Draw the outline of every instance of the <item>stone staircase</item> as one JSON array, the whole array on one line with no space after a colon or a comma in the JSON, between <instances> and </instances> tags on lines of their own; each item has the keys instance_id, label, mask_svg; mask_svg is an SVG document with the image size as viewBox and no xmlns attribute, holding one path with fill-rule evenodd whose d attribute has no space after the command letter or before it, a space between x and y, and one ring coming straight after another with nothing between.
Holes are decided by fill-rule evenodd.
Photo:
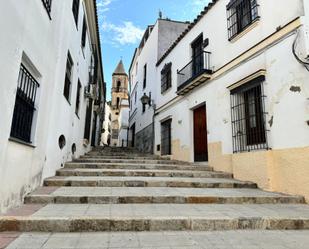
<instances>
[{"instance_id":1,"label":"stone staircase","mask_svg":"<svg viewBox=\"0 0 309 249\"><path fill-rule=\"evenodd\" d=\"M304 237L309 236L309 207L305 204L304 197L267 192L258 189L256 183L239 181L232 178L231 174L216 172L208 165L196 164L164 159L151 155L145 155L131 149L107 148L103 149L98 148L79 159L66 164L64 168L57 171L56 176L46 179L43 186L27 196L24 205L9 212L4 216L0 217L0 232L31 232L33 237L48 233L73 233L81 233L78 238L87 234L91 237L90 232L97 232L101 233L100 242L104 243L105 234L116 236L121 232L142 232L135 236L147 236L151 235L164 239L163 231L170 231L182 233L178 235L180 239L184 236L192 237L197 236L194 232L199 232L205 238L215 230L218 236L229 236L234 233L238 234L262 231L267 238L267 230L274 230L272 236L276 235L277 230L298 230ZM14 237L13 248L20 248L14 245L20 240ZM204 248L191 245L182 248ZM76 241L76 248L102 248L100 247L78 247ZM148 248L162 248L148 244ZM140 244L133 248L143 248ZM28 248L46 248L33 246ZM103 248L114 248L109 245ZM128 248L123 245L118 248ZM190 230L193 234L189 235Z\"/></svg>"}]
</instances>

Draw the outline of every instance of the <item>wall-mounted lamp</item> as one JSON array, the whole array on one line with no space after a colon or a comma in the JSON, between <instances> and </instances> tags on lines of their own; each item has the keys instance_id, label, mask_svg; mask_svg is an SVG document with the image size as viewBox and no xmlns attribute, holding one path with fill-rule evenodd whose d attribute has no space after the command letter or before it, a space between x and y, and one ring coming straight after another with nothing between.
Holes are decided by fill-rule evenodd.
<instances>
[{"instance_id":1,"label":"wall-mounted lamp","mask_svg":"<svg viewBox=\"0 0 309 249\"><path fill-rule=\"evenodd\" d=\"M150 106L150 99L146 94L145 92L144 95L140 98L142 99L140 99L142 104L145 105L149 104Z\"/></svg>"},{"instance_id":2,"label":"wall-mounted lamp","mask_svg":"<svg viewBox=\"0 0 309 249\"><path fill-rule=\"evenodd\" d=\"M148 97L146 93L143 93L145 94L141 97L140 101L141 99L141 102L143 105L144 106L148 105L153 107L155 110L156 106L153 99L151 99L151 94L150 92Z\"/></svg>"}]
</instances>

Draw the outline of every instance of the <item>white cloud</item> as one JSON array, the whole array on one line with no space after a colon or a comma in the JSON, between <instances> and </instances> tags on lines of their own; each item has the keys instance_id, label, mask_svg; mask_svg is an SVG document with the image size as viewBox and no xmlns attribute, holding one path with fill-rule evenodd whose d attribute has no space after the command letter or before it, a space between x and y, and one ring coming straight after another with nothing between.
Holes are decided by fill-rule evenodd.
<instances>
[{"instance_id":1,"label":"white cloud","mask_svg":"<svg viewBox=\"0 0 309 249\"><path fill-rule=\"evenodd\" d=\"M116 42L122 45L129 44L134 44L140 41L145 31L136 26L131 22L130 21L126 21L122 23L124 24L118 26L110 23L104 22L103 23L102 28L104 32L110 32L112 35L112 39Z\"/></svg>"},{"instance_id":2,"label":"white cloud","mask_svg":"<svg viewBox=\"0 0 309 249\"><path fill-rule=\"evenodd\" d=\"M98 1L97 2L97 6L99 13L103 13L108 11L110 10L109 5L115 0L100 0Z\"/></svg>"}]
</instances>

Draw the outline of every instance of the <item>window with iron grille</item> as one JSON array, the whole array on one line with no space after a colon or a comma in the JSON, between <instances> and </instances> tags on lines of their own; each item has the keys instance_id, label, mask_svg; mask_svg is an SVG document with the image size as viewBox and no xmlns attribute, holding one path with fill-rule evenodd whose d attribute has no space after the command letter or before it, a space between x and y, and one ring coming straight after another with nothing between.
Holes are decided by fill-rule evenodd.
<instances>
[{"instance_id":1,"label":"window with iron grille","mask_svg":"<svg viewBox=\"0 0 309 249\"><path fill-rule=\"evenodd\" d=\"M264 94L263 87L263 83L265 80L265 76L260 76L250 82L231 91L231 114L232 126L233 148L234 153L255 150L265 149L269 149L267 141L266 126L265 120L266 120L265 104L265 100L266 96Z\"/></svg>"},{"instance_id":2,"label":"window with iron grille","mask_svg":"<svg viewBox=\"0 0 309 249\"><path fill-rule=\"evenodd\" d=\"M26 68L23 64L21 64L18 81L18 84L14 109L10 136L21 140L28 143L31 143L31 133L34 113L35 111L35 104L37 92L39 85L35 78L31 74Z\"/></svg>"},{"instance_id":3,"label":"window with iron grille","mask_svg":"<svg viewBox=\"0 0 309 249\"><path fill-rule=\"evenodd\" d=\"M75 112L77 116L79 115L80 103L80 98L82 86L79 80L78 83L77 90L76 101Z\"/></svg>"},{"instance_id":4,"label":"window with iron grille","mask_svg":"<svg viewBox=\"0 0 309 249\"><path fill-rule=\"evenodd\" d=\"M68 53L66 66L65 83L64 87L64 91L63 93L65 97L68 101L70 103L71 88L72 76L73 63L72 59L70 55L70 53Z\"/></svg>"},{"instance_id":5,"label":"window with iron grille","mask_svg":"<svg viewBox=\"0 0 309 249\"><path fill-rule=\"evenodd\" d=\"M73 0L72 6L72 10L74 18L76 25L77 26L78 26L78 22L79 10L80 0Z\"/></svg>"},{"instance_id":6,"label":"window with iron grille","mask_svg":"<svg viewBox=\"0 0 309 249\"><path fill-rule=\"evenodd\" d=\"M172 63L169 63L165 65L161 72L161 93L163 93L169 89L172 85L172 70L171 72Z\"/></svg>"},{"instance_id":7,"label":"window with iron grille","mask_svg":"<svg viewBox=\"0 0 309 249\"><path fill-rule=\"evenodd\" d=\"M42 0L42 2L48 14L49 18L51 18L51 12L52 0Z\"/></svg>"},{"instance_id":8,"label":"window with iron grille","mask_svg":"<svg viewBox=\"0 0 309 249\"><path fill-rule=\"evenodd\" d=\"M143 84L143 88L146 88L147 78L147 64L145 64L144 67L144 75Z\"/></svg>"},{"instance_id":9,"label":"window with iron grille","mask_svg":"<svg viewBox=\"0 0 309 249\"><path fill-rule=\"evenodd\" d=\"M227 10L228 34L229 40L230 40L247 28L249 25L259 18L258 13L258 7L257 0L231 0L229 4L227 6Z\"/></svg>"},{"instance_id":10,"label":"window with iron grille","mask_svg":"<svg viewBox=\"0 0 309 249\"><path fill-rule=\"evenodd\" d=\"M86 41L87 27L85 15L83 21L82 33L82 37L81 44L83 48L84 48L86 44Z\"/></svg>"},{"instance_id":11,"label":"window with iron grille","mask_svg":"<svg viewBox=\"0 0 309 249\"><path fill-rule=\"evenodd\" d=\"M161 123L161 155L171 155L171 129L172 119L169 119Z\"/></svg>"}]
</instances>

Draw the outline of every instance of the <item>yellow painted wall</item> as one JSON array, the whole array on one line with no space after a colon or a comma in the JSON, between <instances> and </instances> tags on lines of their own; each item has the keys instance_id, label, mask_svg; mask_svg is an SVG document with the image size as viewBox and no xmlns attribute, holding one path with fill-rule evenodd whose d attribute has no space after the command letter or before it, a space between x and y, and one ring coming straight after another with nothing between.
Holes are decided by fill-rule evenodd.
<instances>
[{"instance_id":1,"label":"yellow painted wall","mask_svg":"<svg viewBox=\"0 0 309 249\"><path fill-rule=\"evenodd\" d=\"M222 151L222 147L221 142L216 142L218 143L210 143L208 144L209 164L210 165L217 171L221 171L231 173L233 173L232 162L232 155L228 154L223 155Z\"/></svg>"},{"instance_id":2,"label":"yellow painted wall","mask_svg":"<svg viewBox=\"0 0 309 249\"><path fill-rule=\"evenodd\" d=\"M221 171L233 173L235 178L241 180L256 182L260 188L267 190L304 196L309 203L309 147L266 151L256 151L234 154L222 154L221 142L209 144L209 164L217 171Z\"/></svg>"},{"instance_id":3,"label":"yellow painted wall","mask_svg":"<svg viewBox=\"0 0 309 249\"><path fill-rule=\"evenodd\" d=\"M190 147L186 146L182 146L179 139L172 141L172 155L171 159L176 160L185 161L190 162L191 158L190 157L191 152Z\"/></svg>"}]
</instances>

